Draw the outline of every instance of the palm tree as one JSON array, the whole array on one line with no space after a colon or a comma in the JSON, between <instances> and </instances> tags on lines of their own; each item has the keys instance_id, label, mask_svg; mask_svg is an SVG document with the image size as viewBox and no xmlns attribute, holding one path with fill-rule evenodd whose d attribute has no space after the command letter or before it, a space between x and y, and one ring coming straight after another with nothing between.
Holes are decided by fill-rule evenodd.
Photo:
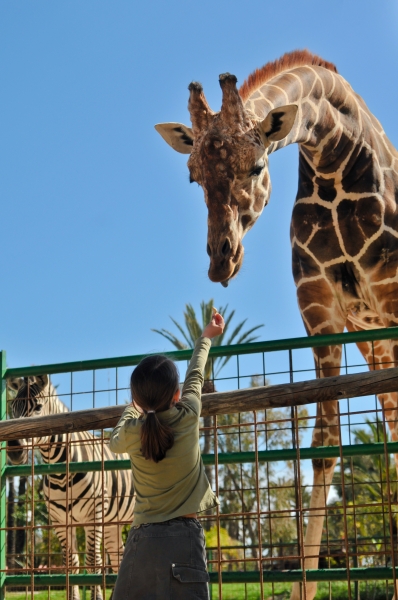
<instances>
[{"instance_id":1,"label":"palm tree","mask_svg":"<svg viewBox=\"0 0 398 600\"><path fill-rule=\"evenodd\" d=\"M200 336L205 326L211 321L212 317L214 302L212 298L208 302L202 301L200 305L201 317L201 325L199 322L192 304L186 304L184 314L185 329L174 318L170 317L172 321L180 333L182 338L165 329L153 329L151 330L161 335L174 345L177 349L181 350L194 347L196 341ZM228 312L228 304L224 307L220 307L218 311L224 318L225 325L223 333L212 340L213 347L216 346L235 344L248 343L258 339L258 336L252 334L264 325L258 325L246 331L242 331L247 319L244 320L234 327L230 334L231 326L231 322L235 314L235 310ZM204 382L202 390L203 393L210 393L215 391L214 380L231 357L220 357L215 359L209 358L206 363L204 371ZM206 455L210 451L211 439L211 433L205 434L203 451ZM207 476L212 485L212 467L206 466L205 468ZM211 417L204 417L203 422L205 428L211 428Z\"/></svg>"},{"instance_id":2,"label":"palm tree","mask_svg":"<svg viewBox=\"0 0 398 600\"><path fill-rule=\"evenodd\" d=\"M196 341L200 336L204 327L211 321L214 302L212 298L208 302L202 301L200 305L201 313L201 325L199 322L192 304L186 304L184 314L185 330L174 318L170 317L172 321L179 331L183 339L181 339L167 329L152 329L152 331L160 334L173 344L177 349L181 350L194 347ZM235 314L235 310L228 312L228 304L224 307L220 307L218 312L223 316L225 323L224 331L221 335L212 340L212 346L216 347L224 345L249 343L259 338L252 335L254 332L264 325L258 325L244 332L242 330L247 320L247 318L234 327L227 340L227 332L229 332L231 322ZM220 357L215 359L209 358L206 363L204 374L205 382L203 388L204 393L214 391L214 380L231 357Z\"/></svg>"}]
</instances>

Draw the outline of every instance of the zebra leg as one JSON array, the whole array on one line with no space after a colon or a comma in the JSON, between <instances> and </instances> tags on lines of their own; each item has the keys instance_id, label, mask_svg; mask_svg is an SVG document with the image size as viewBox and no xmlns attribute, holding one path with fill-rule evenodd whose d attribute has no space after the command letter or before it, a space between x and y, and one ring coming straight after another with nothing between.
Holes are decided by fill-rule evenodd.
<instances>
[{"instance_id":1,"label":"zebra leg","mask_svg":"<svg viewBox=\"0 0 398 600\"><path fill-rule=\"evenodd\" d=\"M85 526L86 563L86 568L88 573L92 573L101 574L102 566L103 564L101 552L101 546L103 530L102 526L96 525ZM103 600L102 590L100 586L93 586L91 589L91 600Z\"/></svg>"},{"instance_id":2,"label":"zebra leg","mask_svg":"<svg viewBox=\"0 0 398 600\"><path fill-rule=\"evenodd\" d=\"M54 529L56 534L61 544L63 555L63 560L67 569L67 573L79 573L79 560L77 551L76 536L76 529L71 527L67 529L65 526L61 528L56 526ZM80 600L79 587L75 585L69 587L69 600ZM69 534L67 539L67 533Z\"/></svg>"},{"instance_id":3,"label":"zebra leg","mask_svg":"<svg viewBox=\"0 0 398 600\"><path fill-rule=\"evenodd\" d=\"M105 525L104 532L104 541L107 553L108 553L111 566L114 573L118 572L120 564L123 554L124 550L124 546L122 540L121 533L122 525Z\"/></svg>"}]
</instances>

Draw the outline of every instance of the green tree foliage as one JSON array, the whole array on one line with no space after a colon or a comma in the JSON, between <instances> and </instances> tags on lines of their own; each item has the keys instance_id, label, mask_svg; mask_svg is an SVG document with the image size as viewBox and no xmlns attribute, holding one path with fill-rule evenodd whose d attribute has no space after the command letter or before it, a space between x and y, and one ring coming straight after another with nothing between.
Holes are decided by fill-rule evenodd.
<instances>
[{"instance_id":1,"label":"green tree foliage","mask_svg":"<svg viewBox=\"0 0 398 600\"><path fill-rule=\"evenodd\" d=\"M297 475L293 461L286 462L267 462L220 465L218 471L219 493L221 504L221 512L225 514L244 513L248 516L227 517L222 523L230 535L237 543L246 547L246 558L251 555L254 559L258 558L257 550L260 540L263 547L263 557L270 559L267 563L269 567L284 568L283 556L297 554L297 523L295 517L297 502L295 482ZM218 417L218 451L222 453L255 451L257 445L257 450L269 450L292 447L293 434L290 409L271 409L256 413L257 427L253 426L253 413L242 413L234 415L222 415ZM301 407L298 412L300 426L298 432L301 439L301 432L307 423L307 410ZM310 497L303 486L302 504L307 505ZM259 568L254 562L250 567L246 563L246 568ZM260 522L257 515L259 510L263 513Z\"/></svg>"},{"instance_id":2,"label":"green tree foliage","mask_svg":"<svg viewBox=\"0 0 398 600\"><path fill-rule=\"evenodd\" d=\"M332 540L341 539L340 550L345 541L345 530L348 534L348 544L350 551L359 555L357 566L373 566L384 565L387 557L391 555L391 541L397 542L397 476L394 460L391 455L385 453L381 455L367 455L346 458L336 468L333 480L333 484L337 499L329 505L327 528L328 537ZM366 428L359 428L354 431L353 444L370 444L384 441L384 425L380 422L373 422L366 418ZM394 515L390 522L389 515L390 508ZM389 436L386 431L386 442ZM346 509L344 518L344 505Z\"/></svg>"}]
</instances>

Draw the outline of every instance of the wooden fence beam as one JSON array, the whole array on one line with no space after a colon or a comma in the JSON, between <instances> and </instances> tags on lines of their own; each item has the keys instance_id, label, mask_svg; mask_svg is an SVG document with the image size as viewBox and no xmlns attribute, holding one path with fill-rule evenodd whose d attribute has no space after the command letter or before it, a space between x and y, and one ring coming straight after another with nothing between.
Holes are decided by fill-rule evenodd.
<instances>
[{"instance_id":1,"label":"wooden fence beam","mask_svg":"<svg viewBox=\"0 0 398 600\"><path fill-rule=\"evenodd\" d=\"M273 408L297 406L343 398L350 398L398 391L398 367L381 370L331 377L300 382L214 393L204 394L202 398L202 416L228 414ZM113 428L117 423L126 405L109 407L84 410L41 417L14 419L0 422L0 441L46 436L50 434L108 428Z\"/></svg>"}]
</instances>

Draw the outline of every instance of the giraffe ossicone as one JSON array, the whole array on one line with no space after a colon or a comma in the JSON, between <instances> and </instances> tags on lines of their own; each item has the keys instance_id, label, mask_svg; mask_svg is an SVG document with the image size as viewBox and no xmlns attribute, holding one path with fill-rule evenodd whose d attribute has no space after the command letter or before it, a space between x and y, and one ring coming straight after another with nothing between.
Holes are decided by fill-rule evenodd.
<instances>
[{"instance_id":1,"label":"giraffe ossicone","mask_svg":"<svg viewBox=\"0 0 398 600\"><path fill-rule=\"evenodd\" d=\"M208 229L207 250L210 259L209 278L224 285L237 275L243 260L242 238L254 224L268 202L271 190L267 156L287 145L297 142L299 149L299 182L291 223L292 263L299 307L308 335L335 333L398 325L398 154L378 121L333 64L306 51L295 51L254 71L238 91L235 76L221 75L222 105L220 112L210 110L201 85L190 84L189 108L192 128L177 123L156 125L156 129L173 148L188 155L189 178L202 186L208 211ZM304 547L305 569L316 569L328 496L336 460L313 461L314 480ZM340 438L337 399L318 406L312 446L339 444ZM398 365L398 341L386 341L357 344L371 369L379 369ZM340 369L341 346L333 345L313 350L318 376L338 375ZM397 393L379 395L393 442L398 440L398 402ZM316 583L306 582L306 599L312 600L316 591ZM291 599L297 600L301 597L300 584L294 584Z\"/></svg>"}]
</instances>

